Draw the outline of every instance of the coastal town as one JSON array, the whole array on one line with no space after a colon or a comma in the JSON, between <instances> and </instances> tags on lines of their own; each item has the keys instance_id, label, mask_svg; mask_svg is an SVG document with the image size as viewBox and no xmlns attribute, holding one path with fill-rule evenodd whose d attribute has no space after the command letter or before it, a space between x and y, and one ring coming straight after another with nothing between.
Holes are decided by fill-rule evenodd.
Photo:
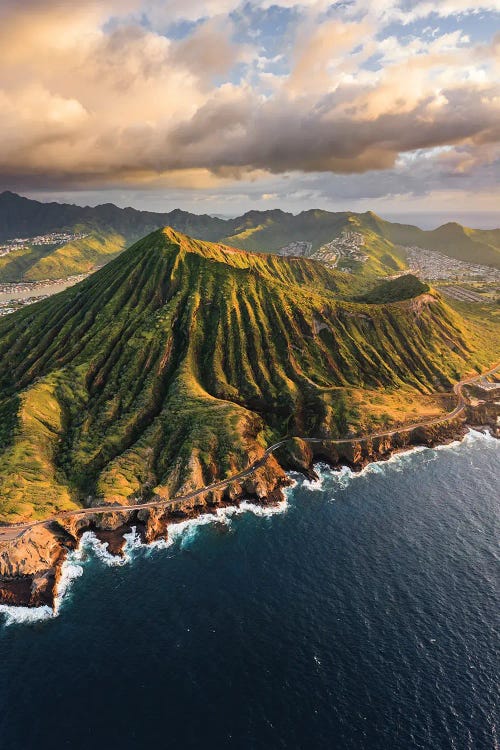
<instances>
[{"instance_id":1,"label":"coastal town","mask_svg":"<svg viewBox=\"0 0 500 750\"><path fill-rule=\"evenodd\" d=\"M307 257L310 255L312 248L312 243L305 241L294 241L279 249L276 254L283 256L292 257Z\"/></svg>"},{"instance_id":2,"label":"coastal town","mask_svg":"<svg viewBox=\"0 0 500 750\"><path fill-rule=\"evenodd\" d=\"M32 282L10 283L0 284L0 317L16 311L25 306L38 302L79 282L85 279L90 274L78 274L63 279Z\"/></svg>"},{"instance_id":3,"label":"coastal town","mask_svg":"<svg viewBox=\"0 0 500 750\"><path fill-rule=\"evenodd\" d=\"M348 231L344 230L340 235L329 242L320 247L311 257L322 262L329 268L335 268L341 266L343 271L351 272L350 263L365 263L368 259L368 255L360 249L365 245L365 238L360 232Z\"/></svg>"},{"instance_id":4,"label":"coastal town","mask_svg":"<svg viewBox=\"0 0 500 750\"><path fill-rule=\"evenodd\" d=\"M497 303L500 298L500 271L491 267L462 261L448 256L440 252L419 247L402 247L406 255L410 271L421 278L434 284L436 289L450 299L465 303L476 304L488 304Z\"/></svg>"},{"instance_id":5,"label":"coastal town","mask_svg":"<svg viewBox=\"0 0 500 750\"><path fill-rule=\"evenodd\" d=\"M283 256L304 257L308 257L320 261L330 268L337 268L341 262L356 262L363 263L368 259L368 255L361 250L365 243L365 237L359 232L343 230L339 236L334 238L320 247L317 251L312 252L312 242L304 241L294 241L279 249L276 253ZM343 267L342 270L346 271L350 271L350 267Z\"/></svg>"},{"instance_id":6,"label":"coastal town","mask_svg":"<svg viewBox=\"0 0 500 750\"><path fill-rule=\"evenodd\" d=\"M0 257L7 255L12 252L18 250L24 250L34 246L40 246L44 245L57 246L64 245L70 242L82 239L88 236L88 233L63 232L54 232L27 238L15 238L7 241L0 245Z\"/></svg>"},{"instance_id":7,"label":"coastal town","mask_svg":"<svg viewBox=\"0 0 500 750\"><path fill-rule=\"evenodd\" d=\"M500 282L500 271L490 267L458 260L437 251L418 247L404 247L403 249L406 255L410 271L429 281L448 280L462 281L467 279L480 280L491 282Z\"/></svg>"},{"instance_id":8,"label":"coastal town","mask_svg":"<svg viewBox=\"0 0 500 750\"><path fill-rule=\"evenodd\" d=\"M461 261L434 250L418 247L400 247L407 259L408 269L388 278L395 278L403 273L413 273L424 280L435 284L436 288L449 298L466 303L492 303L500 300L500 271L491 267ZM302 240L293 241L275 252L279 255L290 257L307 257L321 262L330 269L336 268L352 274L356 264L368 261L365 237L359 232L343 230L341 234L313 251L313 242ZM0 284L0 317L51 295L86 278L87 273L53 281L10 283ZM28 244L32 246L39 245L59 245L85 238L87 233L55 232L24 239L17 238L0 245L0 257Z\"/></svg>"}]
</instances>

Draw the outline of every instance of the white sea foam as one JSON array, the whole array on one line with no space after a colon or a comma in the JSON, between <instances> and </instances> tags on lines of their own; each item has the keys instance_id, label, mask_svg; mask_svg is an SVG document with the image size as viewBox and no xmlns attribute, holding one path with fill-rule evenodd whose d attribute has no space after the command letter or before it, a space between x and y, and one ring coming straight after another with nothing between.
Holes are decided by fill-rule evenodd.
<instances>
[{"instance_id":1,"label":"white sea foam","mask_svg":"<svg viewBox=\"0 0 500 750\"><path fill-rule=\"evenodd\" d=\"M492 446L499 445L499 441L488 431L481 431L469 429L463 439L454 441L450 443L430 448L426 446L415 446L395 452L387 459L371 462L359 471L354 471L346 465L334 470L322 463L315 464L314 468L320 479L312 481L303 478L300 487L307 490L327 490L332 488L327 485L332 481L343 489L347 487L352 480L372 474L383 474L388 470L400 472L405 470L405 464L413 459L414 454L425 453L429 455L429 461L437 458L435 451L458 450L464 445L471 445L477 442L483 442Z\"/></svg>"},{"instance_id":2,"label":"white sea foam","mask_svg":"<svg viewBox=\"0 0 500 750\"><path fill-rule=\"evenodd\" d=\"M218 520L224 522L222 518L218 518L216 514L203 514L198 517L177 523L169 524L168 529L168 539L172 545L178 543L183 548L193 541L201 527L214 522Z\"/></svg>"},{"instance_id":3,"label":"white sea foam","mask_svg":"<svg viewBox=\"0 0 500 750\"><path fill-rule=\"evenodd\" d=\"M462 445L467 440L468 434L461 440L455 440L451 442L445 444L437 445L429 450L436 451L443 451L454 450L459 449Z\"/></svg>"},{"instance_id":4,"label":"white sea foam","mask_svg":"<svg viewBox=\"0 0 500 750\"><path fill-rule=\"evenodd\" d=\"M31 607L0 605L0 615L3 615L3 624L7 626L19 624L33 624L54 618L58 616L63 599L65 598L74 580L83 574L83 566L77 562L79 550L70 553L62 565L53 609L47 605L36 607Z\"/></svg>"},{"instance_id":5,"label":"white sea foam","mask_svg":"<svg viewBox=\"0 0 500 750\"><path fill-rule=\"evenodd\" d=\"M135 526L124 536L125 542L122 556L112 555L108 550L108 543L100 541L93 531L84 532L77 549L69 553L62 566L53 609L48 606L31 608L0 605L0 614L3 618L3 625L30 624L54 618L58 616L74 581L83 575L86 560L92 555L104 564L111 567L121 566L131 562L138 551L164 550L178 544L182 548L193 541L201 527L211 523L223 523L229 526L233 517L245 513L251 513L259 517L268 517L287 511L288 503L286 499L274 505L266 506L244 501L238 505L219 508L213 513L203 514L195 518L167 525L167 539L159 539L150 543L143 543Z\"/></svg>"},{"instance_id":6,"label":"white sea foam","mask_svg":"<svg viewBox=\"0 0 500 750\"><path fill-rule=\"evenodd\" d=\"M390 467L398 471L402 471L404 467L404 460L414 454L429 450L424 446L416 446L404 451L392 454L389 458L369 463L359 471L354 471L348 465L343 465L337 469L332 469L327 465L323 463L314 464L314 470L318 476L317 480L302 479L301 488L311 491L329 489L328 483L332 481L338 486L345 488L353 480L371 474L383 474L386 468Z\"/></svg>"},{"instance_id":7,"label":"white sea foam","mask_svg":"<svg viewBox=\"0 0 500 750\"><path fill-rule=\"evenodd\" d=\"M126 557L121 555L112 555L108 550L109 546L107 542L103 542L91 531L87 531L82 535L79 546L75 555L75 560L80 561L84 559L86 553L92 553L107 566L120 566L126 564Z\"/></svg>"},{"instance_id":8,"label":"white sea foam","mask_svg":"<svg viewBox=\"0 0 500 750\"><path fill-rule=\"evenodd\" d=\"M70 553L62 565L60 576L58 583L56 596L54 602L54 608L52 612L52 616L57 616L59 612L64 599L68 593L72 585L73 581L83 575L83 567L78 561L78 550Z\"/></svg>"},{"instance_id":9,"label":"white sea foam","mask_svg":"<svg viewBox=\"0 0 500 750\"><path fill-rule=\"evenodd\" d=\"M311 491L321 491L323 487L323 478L320 474L317 479L312 480L306 479L303 481L302 488Z\"/></svg>"},{"instance_id":10,"label":"white sea foam","mask_svg":"<svg viewBox=\"0 0 500 750\"><path fill-rule=\"evenodd\" d=\"M323 489L324 481L331 473L330 467L324 463L320 462L314 465L314 470L318 478L314 480L304 479L302 483L302 488L311 491L320 491Z\"/></svg>"},{"instance_id":11,"label":"white sea foam","mask_svg":"<svg viewBox=\"0 0 500 750\"><path fill-rule=\"evenodd\" d=\"M366 465L358 474L368 474L372 473L379 474L384 473L384 470L388 467L394 470L399 471L403 471L405 462L414 455L429 450L426 446L415 446L392 454L389 458L372 462Z\"/></svg>"},{"instance_id":12,"label":"white sea foam","mask_svg":"<svg viewBox=\"0 0 500 750\"><path fill-rule=\"evenodd\" d=\"M339 469L331 472L333 480L342 488L347 487L350 482L354 477L359 476L360 473L353 472L348 466L343 466Z\"/></svg>"},{"instance_id":13,"label":"white sea foam","mask_svg":"<svg viewBox=\"0 0 500 750\"><path fill-rule=\"evenodd\" d=\"M470 428L462 440L457 440L447 444L436 446L433 450L455 450L462 445L471 445L478 442L494 445L498 445L499 443L498 439L492 435L490 431L486 429L483 431Z\"/></svg>"},{"instance_id":14,"label":"white sea foam","mask_svg":"<svg viewBox=\"0 0 500 750\"><path fill-rule=\"evenodd\" d=\"M165 546L170 546L176 543L180 543L181 547L187 546L197 535L199 528L208 524L215 523L222 523L228 526L231 524L233 517L246 513L251 513L256 516L261 517L269 517L286 511L288 506L288 502L286 498L282 501L273 505L262 505L243 500L239 505L219 508L213 513L203 514L195 518L168 525L168 539Z\"/></svg>"},{"instance_id":15,"label":"white sea foam","mask_svg":"<svg viewBox=\"0 0 500 750\"><path fill-rule=\"evenodd\" d=\"M178 543L182 547L187 545L196 537L199 528L214 522L230 524L234 516L249 512L259 517L268 517L287 511L289 506L288 497L298 483L293 479L293 483L285 489L285 499L276 505L266 506L244 501L240 505L219 508L213 513L203 514L195 518L167 525L168 537L149 543L143 543L134 526L129 533L124 535L125 541L123 556L112 555L108 550L108 543L100 541L93 532L86 532L82 535L78 549L69 553L63 564L54 605L54 609L44 606L34 608L0 605L0 614L5 625L24 624L31 624L51 619L58 616L62 604L66 599L74 580L82 576L86 559L89 554L96 557L107 566L120 566L132 561L136 553L140 550L150 551L167 549ZM417 446L393 454L389 459L370 463L359 472L352 471L349 467L343 466L337 470L330 470L325 464L319 463L314 467L319 479L312 481L305 479L299 485L308 490L324 490L325 479L333 479L337 485L344 488L354 479L370 473L382 473L386 467L402 471L406 459L417 453L424 452L431 454L438 450L457 450L464 444L473 444L480 441L492 445L498 445L498 440L488 432L469 429L462 441L457 441L431 449L424 446Z\"/></svg>"},{"instance_id":16,"label":"white sea foam","mask_svg":"<svg viewBox=\"0 0 500 750\"><path fill-rule=\"evenodd\" d=\"M17 606L0 605L0 613L3 617L3 624L7 626L18 624L31 624L52 618L56 615L50 606L43 606L34 608Z\"/></svg>"},{"instance_id":17,"label":"white sea foam","mask_svg":"<svg viewBox=\"0 0 500 750\"><path fill-rule=\"evenodd\" d=\"M286 512L288 508L288 503L287 498L274 505L260 505L251 503L247 501L243 501L237 510L237 512L249 512L260 517L269 517Z\"/></svg>"},{"instance_id":18,"label":"white sea foam","mask_svg":"<svg viewBox=\"0 0 500 750\"><path fill-rule=\"evenodd\" d=\"M498 445L499 441L490 431L486 429L482 431L475 430L471 428L467 434L465 439L471 442L478 441L484 441L493 445Z\"/></svg>"},{"instance_id":19,"label":"white sea foam","mask_svg":"<svg viewBox=\"0 0 500 750\"><path fill-rule=\"evenodd\" d=\"M167 536L151 542L143 542L135 526L131 526L131 531L124 534L125 544L123 550L123 556L113 556L107 550L108 545L99 541L92 532L86 532L82 537L82 544L79 550L86 548L93 553L105 564L110 566L123 565L129 563L139 551L148 552L167 549L179 543L183 547L193 541L201 527L215 523L230 525L233 517L249 512L260 517L268 517L286 511L287 507L286 499L277 504L269 506L260 505L243 500L239 505L218 508L212 513L206 513L193 518L167 524Z\"/></svg>"}]
</instances>

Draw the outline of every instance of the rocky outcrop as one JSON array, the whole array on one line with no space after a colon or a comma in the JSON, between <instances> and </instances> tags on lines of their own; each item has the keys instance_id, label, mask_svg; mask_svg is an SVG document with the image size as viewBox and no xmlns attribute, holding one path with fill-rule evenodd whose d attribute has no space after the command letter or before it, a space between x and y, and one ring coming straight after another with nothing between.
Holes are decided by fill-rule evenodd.
<instances>
[{"instance_id":1,"label":"rocky outcrop","mask_svg":"<svg viewBox=\"0 0 500 750\"><path fill-rule=\"evenodd\" d=\"M314 462L321 460L335 468L345 464L358 471L371 462L387 459L394 453L417 445L436 446L464 436L468 426L488 426L495 435L500 436L497 422L500 415L500 403L490 402L467 407L465 420L463 416L433 425L421 426L383 436L352 439L337 443L328 440L293 438L282 446L251 474L222 488L209 490L188 499L159 506L128 511L119 510L115 506L103 514L93 513L83 516L66 517L57 522L33 527L18 537L0 541L0 602L33 607L53 603L62 564L69 550L74 549L85 531L93 530L101 541L107 542L111 554L121 554L124 543L124 536L134 525L145 543L168 537L168 525L249 499L260 504L274 504L283 498L282 490L289 482L285 471L296 470L309 478L315 478Z\"/></svg>"},{"instance_id":2,"label":"rocky outcrop","mask_svg":"<svg viewBox=\"0 0 500 750\"><path fill-rule=\"evenodd\" d=\"M478 404L473 407L468 406L466 410L467 416L467 421L472 427L477 426L488 426L489 430L495 437L500 438L500 399L497 401L485 401Z\"/></svg>"},{"instance_id":3,"label":"rocky outcrop","mask_svg":"<svg viewBox=\"0 0 500 750\"><path fill-rule=\"evenodd\" d=\"M106 513L90 513L83 516L68 516L44 526L35 526L16 537L11 536L3 541L0 527L0 603L12 605L34 607L47 604L52 606L56 595L61 568L68 551L76 548L84 531L93 531L100 540L108 544L108 551L115 555L122 554L125 541L124 536L134 526L144 542L148 543L161 538L167 538L169 525L198 516L203 513L215 512L216 508L237 505L244 499L263 504L275 504L283 498L282 488L290 482L284 470L274 457L270 456L267 462L246 478L222 488L201 493L189 499L162 506L123 511L114 506Z\"/></svg>"},{"instance_id":4,"label":"rocky outcrop","mask_svg":"<svg viewBox=\"0 0 500 750\"><path fill-rule=\"evenodd\" d=\"M68 549L76 546L77 540L56 525L51 524L47 526L37 526L28 530L21 536L0 543L0 602L28 606L53 605L60 568Z\"/></svg>"},{"instance_id":5,"label":"rocky outcrop","mask_svg":"<svg viewBox=\"0 0 500 750\"><path fill-rule=\"evenodd\" d=\"M298 471L309 477L314 477L313 462L323 461L335 469L345 464L357 472L371 462L387 459L396 452L418 445L422 445L430 447L463 437L466 431L464 419L458 418L437 425L418 427L412 430L402 430L389 435L348 440L338 443L327 440L307 440L295 438L280 448L278 459L287 469Z\"/></svg>"}]
</instances>

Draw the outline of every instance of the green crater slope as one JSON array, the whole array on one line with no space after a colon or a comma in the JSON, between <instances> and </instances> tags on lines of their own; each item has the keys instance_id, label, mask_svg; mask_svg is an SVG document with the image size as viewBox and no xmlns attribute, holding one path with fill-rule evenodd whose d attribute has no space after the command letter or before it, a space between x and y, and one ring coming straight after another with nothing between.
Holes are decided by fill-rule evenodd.
<instances>
[{"instance_id":1,"label":"green crater slope","mask_svg":"<svg viewBox=\"0 0 500 750\"><path fill-rule=\"evenodd\" d=\"M246 253L222 245L193 240L169 228L153 232L80 284L0 320L0 522L44 517L58 509L76 507L93 501L121 503L148 496L157 487L168 497L237 472L261 454L265 446L282 435L338 436L363 424L363 409L358 394L375 394L381 404L403 392L425 400L425 394L446 390L466 370L484 363L488 353L477 349L475 329L456 314L432 290L406 300L382 304L349 302L342 298L346 277L312 260Z\"/></svg>"}]
</instances>

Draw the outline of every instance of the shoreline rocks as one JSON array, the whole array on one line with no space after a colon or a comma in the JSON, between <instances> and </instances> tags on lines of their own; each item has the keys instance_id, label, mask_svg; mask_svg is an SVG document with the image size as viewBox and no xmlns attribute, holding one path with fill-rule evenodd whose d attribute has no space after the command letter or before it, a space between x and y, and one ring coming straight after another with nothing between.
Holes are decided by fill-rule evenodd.
<instances>
[{"instance_id":1,"label":"shoreline rocks","mask_svg":"<svg viewBox=\"0 0 500 750\"><path fill-rule=\"evenodd\" d=\"M0 542L0 603L8 605L34 607L45 605L53 606L63 563L69 551L75 549L84 531L93 531L99 540L107 543L109 552L114 555L122 555L125 542L124 536L134 525L142 541L148 543L167 537L169 525L215 511L219 508L237 505L246 500L263 505L273 505L283 499L283 488L291 483L285 472L296 471L311 479L317 478L313 467L315 462L324 461L334 470L346 465L355 471L360 471L369 463L388 459L394 454L419 445L430 447L446 444L464 437L469 427L488 428L495 437L500 438L500 403L488 402L476 407L467 407L466 418L461 415L444 423L397 432L390 436L361 438L334 444L326 439L310 441L295 437L278 449L265 465L256 470L255 474L219 490L207 492L164 508L141 508L131 511L120 511L114 506L107 514L63 519L29 529L20 537Z\"/></svg>"}]
</instances>

